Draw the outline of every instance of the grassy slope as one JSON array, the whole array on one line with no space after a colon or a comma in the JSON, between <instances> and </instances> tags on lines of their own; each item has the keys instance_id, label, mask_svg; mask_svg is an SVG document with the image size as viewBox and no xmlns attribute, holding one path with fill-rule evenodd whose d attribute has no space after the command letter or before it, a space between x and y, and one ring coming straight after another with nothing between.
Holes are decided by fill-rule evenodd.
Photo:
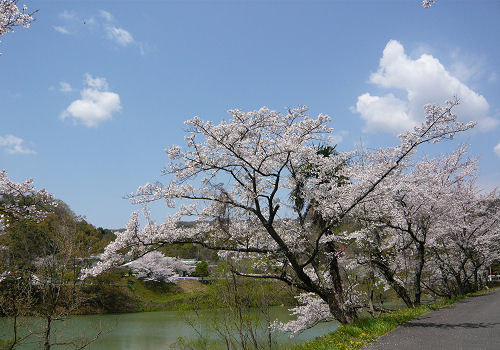
<instances>
[{"instance_id":1,"label":"grassy slope","mask_svg":"<svg viewBox=\"0 0 500 350\"><path fill-rule=\"evenodd\" d=\"M183 304L193 298L199 297L205 294L208 288L208 286L196 280L179 280L177 285L160 286L156 286L152 283L145 283L134 278L128 278L132 283L128 284L129 288L132 292L141 302L144 311L176 310L178 306Z\"/></svg>"},{"instance_id":2,"label":"grassy slope","mask_svg":"<svg viewBox=\"0 0 500 350\"><path fill-rule=\"evenodd\" d=\"M221 288L227 288L217 283L204 284L196 280L179 280L176 285L159 284L152 282L144 282L133 277L126 277L121 280L122 289L127 288L139 302L140 306L140 311L164 311L169 310L192 309L216 308L228 306L220 299ZM293 305L295 301L288 290L279 283L274 281L254 281L251 284L251 290L246 290L247 295L244 293L239 297L246 298L258 298L265 295L270 305ZM261 294L249 295L256 290L261 292Z\"/></svg>"}]
</instances>

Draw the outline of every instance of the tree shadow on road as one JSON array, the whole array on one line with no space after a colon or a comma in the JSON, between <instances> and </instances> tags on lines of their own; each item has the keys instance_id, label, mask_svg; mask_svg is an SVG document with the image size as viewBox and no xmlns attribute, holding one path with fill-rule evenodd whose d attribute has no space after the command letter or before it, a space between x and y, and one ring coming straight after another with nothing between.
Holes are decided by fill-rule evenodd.
<instances>
[{"instance_id":1,"label":"tree shadow on road","mask_svg":"<svg viewBox=\"0 0 500 350\"><path fill-rule=\"evenodd\" d=\"M477 323L468 323L470 322L463 323L445 323L423 322L410 322L402 326L405 327L411 327L434 328L444 329L467 328L492 328L500 325L500 322L490 323L482 323L484 322Z\"/></svg>"}]
</instances>

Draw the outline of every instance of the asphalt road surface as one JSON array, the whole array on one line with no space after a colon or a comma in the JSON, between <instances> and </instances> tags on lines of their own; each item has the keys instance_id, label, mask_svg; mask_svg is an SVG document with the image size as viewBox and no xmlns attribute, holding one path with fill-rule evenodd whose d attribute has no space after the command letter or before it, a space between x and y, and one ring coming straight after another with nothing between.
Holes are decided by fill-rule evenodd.
<instances>
[{"instance_id":1,"label":"asphalt road surface","mask_svg":"<svg viewBox=\"0 0 500 350\"><path fill-rule=\"evenodd\" d=\"M367 346L364 350L421 350L474 350L478 349L485 350L500 350L500 288L482 295L466 298L448 307L423 315L381 337L378 341Z\"/></svg>"}]
</instances>

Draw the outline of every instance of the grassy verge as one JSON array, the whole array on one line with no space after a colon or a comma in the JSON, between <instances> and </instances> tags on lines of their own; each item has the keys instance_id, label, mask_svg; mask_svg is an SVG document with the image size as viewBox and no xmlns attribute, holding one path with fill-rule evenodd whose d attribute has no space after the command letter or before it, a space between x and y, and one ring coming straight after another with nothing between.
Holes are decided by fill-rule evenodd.
<instances>
[{"instance_id":1,"label":"grassy verge","mask_svg":"<svg viewBox=\"0 0 500 350\"><path fill-rule=\"evenodd\" d=\"M361 349L369 343L374 341L395 328L423 314L451 305L456 301L462 299L464 297L446 299L428 305L424 305L414 308L406 308L382 315L377 318L373 318L369 317L361 318L353 324L349 325L341 325L336 331L316 339L308 343L301 345L297 345L292 348L294 350L352 350ZM490 289L467 295L468 296L478 295L492 290Z\"/></svg>"}]
</instances>

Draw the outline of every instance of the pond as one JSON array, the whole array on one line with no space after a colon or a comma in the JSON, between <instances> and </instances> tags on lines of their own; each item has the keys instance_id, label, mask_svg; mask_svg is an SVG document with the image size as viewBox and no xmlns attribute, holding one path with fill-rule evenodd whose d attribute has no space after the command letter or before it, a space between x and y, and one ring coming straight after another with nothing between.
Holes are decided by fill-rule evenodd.
<instances>
[{"instance_id":1,"label":"pond","mask_svg":"<svg viewBox=\"0 0 500 350\"><path fill-rule=\"evenodd\" d=\"M213 332L207 336L213 339L217 337L211 329L209 322L219 318L226 311L220 310L205 310L198 314L191 312L164 311L136 313L113 315L97 315L75 316L57 326L56 336L58 341L80 338L91 339L97 332L102 331L98 339L85 349L128 350L149 350L170 349L175 347L174 343L181 337L190 340L197 340L197 333L186 321L186 319L197 319L203 333ZM273 338L281 345L290 345L298 343L302 343L335 330L338 326L337 322L321 323L293 338L282 332L273 332ZM269 312L272 320L277 319L283 322L290 319L289 313L286 307L272 307ZM7 339L11 331L9 327L11 321L6 319L0 319L0 339ZM36 341L40 340L32 335L30 342L23 345L19 349L37 349ZM25 330L28 324L31 329L36 329L40 327L35 319L23 319ZM263 342L267 336L262 331L256 334ZM261 322L266 323L262 313L256 312ZM74 347L61 347L53 347L58 349ZM222 343L220 348L225 348Z\"/></svg>"}]
</instances>

